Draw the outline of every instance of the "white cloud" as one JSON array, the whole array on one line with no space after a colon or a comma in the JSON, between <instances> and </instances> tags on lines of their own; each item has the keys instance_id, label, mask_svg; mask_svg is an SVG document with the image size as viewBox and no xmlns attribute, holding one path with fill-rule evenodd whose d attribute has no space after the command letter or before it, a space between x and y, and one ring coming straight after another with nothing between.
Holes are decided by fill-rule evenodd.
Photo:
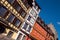
<instances>
[{"instance_id":1,"label":"white cloud","mask_svg":"<svg viewBox=\"0 0 60 40\"><path fill-rule=\"evenodd\" d=\"M60 22L57 22L57 24L60 24Z\"/></svg>"}]
</instances>

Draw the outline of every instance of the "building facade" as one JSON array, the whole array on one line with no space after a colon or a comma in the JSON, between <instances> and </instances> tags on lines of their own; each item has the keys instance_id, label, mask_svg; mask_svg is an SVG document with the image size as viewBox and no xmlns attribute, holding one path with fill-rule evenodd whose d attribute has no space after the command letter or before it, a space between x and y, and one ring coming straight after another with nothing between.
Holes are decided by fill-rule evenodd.
<instances>
[{"instance_id":1,"label":"building facade","mask_svg":"<svg viewBox=\"0 0 60 40\"><path fill-rule=\"evenodd\" d=\"M44 22L42 19L38 17L34 25L33 30L32 30L31 34L33 37L36 37L37 40L54 40L54 34L52 31ZM38 36L38 35L40 35ZM34 33L33 32L34 32ZM37 35L36 35L37 34ZM38 37L38 38L37 38Z\"/></svg>"},{"instance_id":2,"label":"building facade","mask_svg":"<svg viewBox=\"0 0 60 40\"><path fill-rule=\"evenodd\" d=\"M1 26L1 29L0 30L1 30L1 33L4 33L8 37L14 39L14 40L24 40L25 36L29 37L27 35L29 35L32 30L34 24L37 18L40 11L40 9L36 3L35 0L31 0L29 1L29 0L0 0L0 23L1 25L0 26ZM23 35L21 36L21 35ZM25 34L24 34L25 33ZM21 38L20 38L21 37Z\"/></svg>"},{"instance_id":3,"label":"building facade","mask_svg":"<svg viewBox=\"0 0 60 40\"><path fill-rule=\"evenodd\" d=\"M11 38L15 40L54 40L54 34L48 26L38 17L39 12L40 14L40 9L41 9L38 5L35 0L0 0L0 34L2 34L8 37L9 38Z\"/></svg>"},{"instance_id":4,"label":"building facade","mask_svg":"<svg viewBox=\"0 0 60 40\"><path fill-rule=\"evenodd\" d=\"M58 36L55 28L54 29L54 25L51 23L49 24L48 25L48 26L52 31L54 34L54 39L57 40L58 40Z\"/></svg>"}]
</instances>

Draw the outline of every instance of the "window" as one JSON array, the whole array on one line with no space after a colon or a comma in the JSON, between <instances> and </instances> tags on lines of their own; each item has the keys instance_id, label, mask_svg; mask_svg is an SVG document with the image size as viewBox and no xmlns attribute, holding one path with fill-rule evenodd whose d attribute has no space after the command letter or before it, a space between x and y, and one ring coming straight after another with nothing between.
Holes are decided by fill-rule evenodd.
<instances>
[{"instance_id":1,"label":"window","mask_svg":"<svg viewBox=\"0 0 60 40\"><path fill-rule=\"evenodd\" d=\"M22 34L20 33L17 39L18 40L20 40L22 36Z\"/></svg>"},{"instance_id":2,"label":"window","mask_svg":"<svg viewBox=\"0 0 60 40\"><path fill-rule=\"evenodd\" d=\"M24 18L26 14L23 10L22 13L20 15Z\"/></svg>"},{"instance_id":3,"label":"window","mask_svg":"<svg viewBox=\"0 0 60 40\"><path fill-rule=\"evenodd\" d=\"M32 11L30 13L36 18L37 15L34 10L30 10Z\"/></svg>"},{"instance_id":4,"label":"window","mask_svg":"<svg viewBox=\"0 0 60 40\"><path fill-rule=\"evenodd\" d=\"M7 37L11 38L13 34L12 30L11 32L10 30L7 36Z\"/></svg>"},{"instance_id":5,"label":"window","mask_svg":"<svg viewBox=\"0 0 60 40\"><path fill-rule=\"evenodd\" d=\"M13 21L15 17L15 16L11 14L8 18L7 20L10 22L14 22Z\"/></svg>"},{"instance_id":6,"label":"window","mask_svg":"<svg viewBox=\"0 0 60 40\"><path fill-rule=\"evenodd\" d=\"M2 16L2 17L6 14L7 10L7 9L1 6L0 7L0 16Z\"/></svg>"},{"instance_id":7,"label":"window","mask_svg":"<svg viewBox=\"0 0 60 40\"><path fill-rule=\"evenodd\" d=\"M15 0L6 0L11 4L13 4Z\"/></svg>"},{"instance_id":8,"label":"window","mask_svg":"<svg viewBox=\"0 0 60 40\"><path fill-rule=\"evenodd\" d=\"M27 30L29 33L32 27L30 25Z\"/></svg>"},{"instance_id":9,"label":"window","mask_svg":"<svg viewBox=\"0 0 60 40\"><path fill-rule=\"evenodd\" d=\"M25 34L22 40L25 40L26 38Z\"/></svg>"},{"instance_id":10,"label":"window","mask_svg":"<svg viewBox=\"0 0 60 40\"><path fill-rule=\"evenodd\" d=\"M20 20L16 20L15 22L15 26L19 27L18 26L22 23L21 22Z\"/></svg>"},{"instance_id":11,"label":"window","mask_svg":"<svg viewBox=\"0 0 60 40\"><path fill-rule=\"evenodd\" d=\"M34 10L31 10L31 14L33 15L34 14Z\"/></svg>"},{"instance_id":12,"label":"window","mask_svg":"<svg viewBox=\"0 0 60 40\"><path fill-rule=\"evenodd\" d=\"M5 33L6 32L5 25L0 24L0 34Z\"/></svg>"},{"instance_id":13,"label":"window","mask_svg":"<svg viewBox=\"0 0 60 40\"><path fill-rule=\"evenodd\" d=\"M36 12L34 16L36 19L37 15Z\"/></svg>"},{"instance_id":14,"label":"window","mask_svg":"<svg viewBox=\"0 0 60 40\"><path fill-rule=\"evenodd\" d=\"M25 23L23 29L25 29L26 31L26 29L28 25L29 24Z\"/></svg>"},{"instance_id":15,"label":"window","mask_svg":"<svg viewBox=\"0 0 60 40\"><path fill-rule=\"evenodd\" d=\"M28 9L29 7L29 5L27 1L26 4L25 4Z\"/></svg>"},{"instance_id":16,"label":"window","mask_svg":"<svg viewBox=\"0 0 60 40\"><path fill-rule=\"evenodd\" d=\"M29 4L28 4L27 0L22 0L22 1L27 8L29 8Z\"/></svg>"},{"instance_id":17,"label":"window","mask_svg":"<svg viewBox=\"0 0 60 40\"><path fill-rule=\"evenodd\" d=\"M36 10L36 5L34 7Z\"/></svg>"},{"instance_id":18,"label":"window","mask_svg":"<svg viewBox=\"0 0 60 40\"><path fill-rule=\"evenodd\" d=\"M15 8L18 12L21 8L22 7L18 4L17 0L14 5Z\"/></svg>"},{"instance_id":19,"label":"window","mask_svg":"<svg viewBox=\"0 0 60 40\"><path fill-rule=\"evenodd\" d=\"M38 13L39 11L39 9L37 5L35 5L34 8L35 8Z\"/></svg>"},{"instance_id":20,"label":"window","mask_svg":"<svg viewBox=\"0 0 60 40\"><path fill-rule=\"evenodd\" d=\"M27 20L30 21L31 17L29 16Z\"/></svg>"},{"instance_id":21,"label":"window","mask_svg":"<svg viewBox=\"0 0 60 40\"><path fill-rule=\"evenodd\" d=\"M33 18L31 18L30 22L33 24L35 22Z\"/></svg>"}]
</instances>

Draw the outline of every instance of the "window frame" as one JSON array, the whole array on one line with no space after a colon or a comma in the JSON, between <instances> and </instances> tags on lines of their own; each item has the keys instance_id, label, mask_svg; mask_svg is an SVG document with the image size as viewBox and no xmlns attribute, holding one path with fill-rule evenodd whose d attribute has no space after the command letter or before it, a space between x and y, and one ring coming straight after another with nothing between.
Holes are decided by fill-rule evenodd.
<instances>
[{"instance_id":1,"label":"window frame","mask_svg":"<svg viewBox=\"0 0 60 40\"><path fill-rule=\"evenodd\" d=\"M26 15L26 14L23 9L20 14L24 19Z\"/></svg>"},{"instance_id":2,"label":"window frame","mask_svg":"<svg viewBox=\"0 0 60 40\"><path fill-rule=\"evenodd\" d=\"M27 0L20 0L23 2L27 9L31 6L29 5ZM28 5L28 6L27 7L27 5Z\"/></svg>"},{"instance_id":3,"label":"window frame","mask_svg":"<svg viewBox=\"0 0 60 40\"><path fill-rule=\"evenodd\" d=\"M23 34L21 33L20 32L17 38L17 40L20 40L22 38Z\"/></svg>"},{"instance_id":4,"label":"window frame","mask_svg":"<svg viewBox=\"0 0 60 40\"><path fill-rule=\"evenodd\" d=\"M12 13L11 13L7 19L7 21L12 23L14 21L15 17Z\"/></svg>"},{"instance_id":5,"label":"window frame","mask_svg":"<svg viewBox=\"0 0 60 40\"><path fill-rule=\"evenodd\" d=\"M23 40L25 40L26 39L26 35L24 35L22 39Z\"/></svg>"},{"instance_id":6,"label":"window frame","mask_svg":"<svg viewBox=\"0 0 60 40\"><path fill-rule=\"evenodd\" d=\"M3 6L0 5L0 15L1 17L5 17L6 13L7 13L7 9Z\"/></svg>"},{"instance_id":7,"label":"window frame","mask_svg":"<svg viewBox=\"0 0 60 40\"><path fill-rule=\"evenodd\" d=\"M31 16L29 15L27 19L29 22L31 20Z\"/></svg>"},{"instance_id":8,"label":"window frame","mask_svg":"<svg viewBox=\"0 0 60 40\"><path fill-rule=\"evenodd\" d=\"M18 12L22 9L18 2L16 0L13 6ZM17 6L18 6L18 7L17 8Z\"/></svg>"},{"instance_id":9,"label":"window frame","mask_svg":"<svg viewBox=\"0 0 60 40\"><path fill-rule=\"evenodd\" d=\"M35 19L37 17L37 13L32 9L30 12L34 17Z\"/></svg>"},{"instance_id":10,"label":"window frame","mask_svg":"<svg viewBox=\"0 0 60 40\"><path fill-rule=\"evenodd\" d=\"M20 20L16 19L14 23L15 26L19 27L22 23ZM18 20L19 22L18 24L16 24ZM19 24L19 25L18 24Z\"/></svg>"},{"instance_id":11,"label":"window frame","mask_svg":"<svg viewBox=\"0 0 60 40\"><path fill-rule=\"evenodd\" d=\"M9 33L8 32L7 37L11 38L13 34L12 30L11 32L10 30ZM12 34L11 35L11 33L12 33Z\"/></svg>"},{"instance_id":12,"label":"window frame","mask_svg":"<svg viewBox=\"0 0 60 40\"><path fill-rule=\"evenodd\" d=\"M32 28L29 24L29 27L27 29L28 32L30 32Z\"/></svg>"},{"instance_id":13,"label":"window frame","mask_svg":"<svg viewBox=\"0 0 60 40\"><path fill-rule=\"evenodd\" d=\"M23 28L25 31L27 29L28 25L25 21L25 24L22 25L24 25ZM26 26L25 27L25 25L26 25Z\"/></svg>"}]
</instances>

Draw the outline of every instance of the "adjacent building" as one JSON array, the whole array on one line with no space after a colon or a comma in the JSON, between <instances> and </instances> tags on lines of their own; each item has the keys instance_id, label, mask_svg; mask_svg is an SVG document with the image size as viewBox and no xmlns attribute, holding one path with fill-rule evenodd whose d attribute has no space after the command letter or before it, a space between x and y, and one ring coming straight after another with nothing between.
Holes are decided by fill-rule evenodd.
<instances>
[{"instance_id":1,"label":"adjacent building","mask_svg":"<svg viewBox=\"0 0 60 40\"><path fill-rule=\"evenodd\" d=\"M48 26L52 31L54 34L54 36L55 40L58 40L58 36L55 28L54 29L54 25L51 23L49 24L48 25Z\"/></svg>"}]
</instances>

